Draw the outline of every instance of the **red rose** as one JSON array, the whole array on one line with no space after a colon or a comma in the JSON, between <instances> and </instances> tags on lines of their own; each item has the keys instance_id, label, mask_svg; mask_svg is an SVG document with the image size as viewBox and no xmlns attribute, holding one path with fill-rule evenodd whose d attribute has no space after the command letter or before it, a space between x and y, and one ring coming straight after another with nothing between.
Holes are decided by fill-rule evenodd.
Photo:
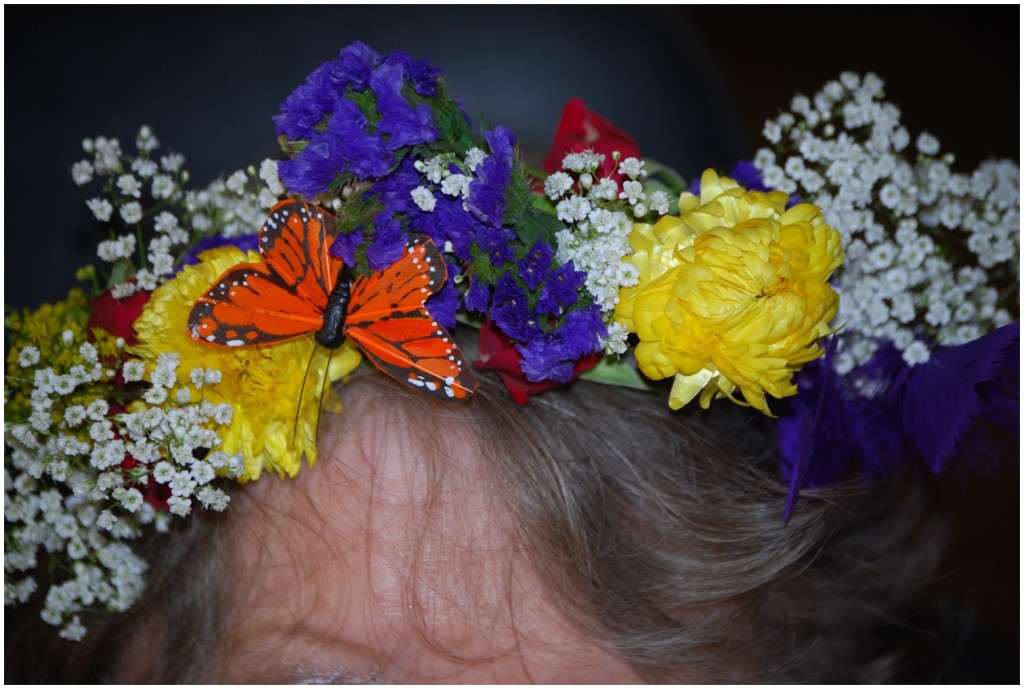
<instances>
[{"instance_id":1,"label":"red rose","mask_svg":"<svg viewBox=\"0 0 1024 689\"><path fill-rule=\"evenodd\" d=\"M528 380L522 370L521 364L522 358L511 339L502 333L488 320L480 328L480 350L482 359L475 362L476 369L495 371L499 375L516 402L521 405L525 405L530 395L561 386L565 384L552 381L533 382ZM576 363L574 369L574 378L596 366L602 357L600 353L585 357Z\"/></svg>"},{"instance_id":2,"label":"red rose","mask_svg":"<svg viewBox=\"0 0 1024 689\"><path fill-rule=\"evenodd\" d=\"M543 163L544 170L549 174L561 170L562 162L567 153L579 152L590 150L606 156L602 169L605 176L612 175L618 182L620 176L614 173L616 164L612 159L612 153L618 151L624 158L641 156L638 145L630 135L596 113L587 109L583 101L578 98L572 98L565 106L550 150Z\"/></svg>"},{"instance_id":3,"label":"red rose","mask_svg":"<svg viewBox=\"0 0 1024 689\"><path fill-rule=\"evenodd\" d=\"M111 291L107 290L99 296L92 300L92 311L88 324L88 329L102 328L116 337L122 337L128 345L133 345L137 342L133 326L150 297L150 292L140 291L124 299L118 299L112 296Z\"/></svg>"}]
</instances>

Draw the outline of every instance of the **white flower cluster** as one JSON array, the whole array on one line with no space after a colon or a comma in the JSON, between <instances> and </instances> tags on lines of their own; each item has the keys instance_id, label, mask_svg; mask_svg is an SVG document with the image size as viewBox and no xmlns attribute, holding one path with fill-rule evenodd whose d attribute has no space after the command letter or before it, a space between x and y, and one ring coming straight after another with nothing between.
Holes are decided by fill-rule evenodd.
<instances>
[{"instance_id":1,"label":"white flower cluster","mask_svg":"<svg viewBox=\"0 0 1024 689\"><path fill-rule=\"evenodd\" d=\"M616 171L625 178L620 184L613 176L602 176L601 171L605 155L587 151L568 154L563 161L563 170L550 175L544 182L545 195L556 204L557 218L567 226L556 233L557 248L556 260L563 264L571 260L577 270L587 273L585 285L603 312L609 335L603 345L608 354L623 354L628 348L627 331L612 318L619 299L619 290L637 284L640 275L636 267L622 259L632 253L628 240L635 219L646 217L649 213L664 214L669 210L669 196L661 190L646 194L641 179L646 176L645 163L633 157L620 161Z\"/></svg>"},{"instance_id":2,"label":"white flower cluster","mask_svg":"<svg viewBox=\"0 0 1024 689\"><path fill-rule=\"evenodd\" d=\"M488 157L482 149L472 147L461 161L455 155L439 155L427 160L417 160L414 164L415 169L422 174L427 184L418 186L411 193L412 200L423 212L431 212L435 209L437 201L434 187L443 194L455 198L468 199L470 185L474 178L473 174L478 166ZM453 166L462 172L452 172Z\"/></svg>"},{"instance_id":3,"label":"white flower cluster","mask_svg":"<svg viewBox=\"0 0 1024 689\"><path fill-rule=\"evenodd\" d=\"M226 237L255 233L271 207L284 195L284 188L278 176L276 160L264 160L257 172L255 167L237 171L224 180L218 180L202 191L185 190L190 177L184 166L184 156L173 153L155 158L153 154L160 146L149 127L143 125L136 139L137 157L123 156L118 140L101 137L83 140L83 149L94 158L79 161L72 166L72 179L80 186L92 182L95 176L106 178L102 195L89 199L86 203L96 219L104 224L115 220L123 230L111 225L109 239L99 244L98 258L112 265L112 289L114 297L125 298L140 290L151 291L171 276L181 252L201 237L218 233ZM144 257L139 247L140 241L145 243Z\"/></svg>"},{"instance_id":4,"label":"white flower cluster","mask_svg":"<svg viewBox=\"0 0 1024 689\"><path fill-rule=\"evenodd\" d=\"M203 387L220 382L217 370L192 370L189 382L178 380L176 356L165 356L147 377L139 360L126 360L120 371L125 381L150 383L143 399L154 406L130 412L113 408L101 394L109 392L117 371L102 359L95 345L68 329L60 341L66 351L58 360L70 365L42 365L38 348L26 345L16 359L24 374L21 393L8 389L8 404L19 393L28 399L31 412L26 419L5 418L7 453L4 472L5 512L5 604L24 602L38 588L34 573L45 550L51 572L61 572L46 591L42 618L50 624L63 625L60 635L77 641L86 633L78 613L95 610L124 611L136 601L143 588L146 565L127 543L148 523L165 532L170 514L186 516L196 501L209 509L224 510L230 497L212 483L217 476L237 476L242 468L242 455L229 456L215 449L222 443L214 427L230 423L233 409L227 404L215 405L203 399Z\"/></svg>"},{"instance_id":5,"label":"white flower cluster","mask_svg":"<svg viewBox=\"0 0 1024 689\"><path fill-rule=\"evenodd\" d=\"M870 359L882 341L892 341L910 365L927 362L932 346L963 344L1011 320L1007 305L1000 302L998 285L1017 283L1019 266L1019 165L1008 161L983 163L972 175L952 172L953 155L941 155L937 138L924 132L913 142L917 155L911 156L911 135L900 123L900 110L883 99L883 83L874 73L861 77L847 71L812 97L796 96L790 110L767 122L763 134L774 147L761 149L754 160L767 187L802 196L821 207L829 223L841 232L847 258L834 281L842 296L836 324L842 326L837 370L844 375Z\"/></svg>"},{"instance_id":6,"label":"white flower cluster","mask_svg":"<svg viewBox=\"0 0 1024 689\"><path fill-rule=\"evenodd\" d=\"M228 238L255 233L266 219L267 211L283 198L285 190L277 172L277 160L265 159L257 170L253 165L244 170L237 170L225 180L216 180L203 190L185 192L185 210L193 229L201 234L218 233Z\"/></svg>"}]
</instances>

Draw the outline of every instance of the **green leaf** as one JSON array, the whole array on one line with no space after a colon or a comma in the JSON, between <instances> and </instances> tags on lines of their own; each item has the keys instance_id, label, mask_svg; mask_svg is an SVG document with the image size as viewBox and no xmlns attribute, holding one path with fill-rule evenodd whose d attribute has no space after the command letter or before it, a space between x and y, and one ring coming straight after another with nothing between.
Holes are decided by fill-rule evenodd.
<instances>
[{"instance_id":1,"label":"green leaf","mask_svg":"<svg viewBox=\"0 0 1024 689\"><path fill-rule=\"evenodd\" d=\"M663 190L671 197L678 197L683 191L687 191L688 187L684 178L672 168L649 158L644 158L645 168L648 174L644 182L645 191Z\"/></svg>"},{"instance_id":2,"label":"green leaf","mask_svg":"<svg viewBox=\"0 0 1024 689\"><path fill-rule=\"evenodd\" d=\"M565 225L552 214L534 207L526 208L520 219L519 234L530 248L539 239L543 239L554 248L556 244L555 235L560 230L565 229Z\"/></svg>"},{"instance_id":3,"label":"green leaf","mask_svg":"<svg viewBox=\"0 0 1024 689\"><path fill-rule=\"evenodd\" d=\"M619 359L605 358L594 368L580 375L580 378L592 382L636 389L647 390L651 389L646 380L637 370L635 360L630 356Z\"/></svg>"},{"instance_id":4,"label":"green leaf","mask_svg":"<svg viewBox=\"0 0 1024 689\"><path fill-rule=\"evenodd\" d=\"M369 89L358 91L350 87L346 91L345 97L357 106L357 107L367 119L370 126L375 129L381 120L381 116L377 108L377 102L376 95Z\"/></svg>"},{"instance_id":5,"label":"green leaf","mask_svg":"<svg viewBox=\"0 0 1024 689\"><path fill-rule=\"evenodd\" d=\"M108 287L125 282L134 272L130 263L126 260L122 259L113 264L107 284Z\"/></svg>"}]
</instances>

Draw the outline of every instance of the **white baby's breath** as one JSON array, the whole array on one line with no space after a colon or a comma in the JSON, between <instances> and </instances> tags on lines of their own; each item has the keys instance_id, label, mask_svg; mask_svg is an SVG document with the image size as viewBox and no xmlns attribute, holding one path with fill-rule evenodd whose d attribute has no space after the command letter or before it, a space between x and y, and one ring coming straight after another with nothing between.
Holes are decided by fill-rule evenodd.
<instances>
[{"instance_id":1,"label":"white baby's breath","mask_svg":"<svg viewBox=\"0 0 1024 689\"><path fill-rule=\"evenodd\" d=\"M899 108L882 100L882 81L871 73L860 77L852 73L830 83L812 98L794 98L792 111L767 122L764 135L781 150L761 149L754 159L767 187L797 194L821 207L829 223L841 232L847 259L834 278L841 295L837 322L842 343L837 369L844 375L870 359L884 340L893 342L909 364L924 363L932 346L961 344L996 327L997 291L986 288L989 281L1016 281L1019 268L1019 166L1007 161L984 163L972 176L952 172L952 155L942 154L937 138L924 132L914 141L918 157L908 157L910 135L900 123ZM945 246L963 245L986 272L957 272Z\"/></svg>"}]
</instances>

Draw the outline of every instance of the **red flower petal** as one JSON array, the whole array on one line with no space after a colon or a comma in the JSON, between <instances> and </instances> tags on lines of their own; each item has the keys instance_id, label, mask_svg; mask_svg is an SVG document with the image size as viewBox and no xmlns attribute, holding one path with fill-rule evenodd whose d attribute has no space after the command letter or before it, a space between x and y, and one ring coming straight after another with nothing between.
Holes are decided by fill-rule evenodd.
<instances>
[{"instance_id":1,"label":"red flower petal","mask_svg":"<svg viewBox=\"0 0 1024 689\"><path fill-rule=\"evenodd\" d=\"M108 290L92 300L92 311L88 324L88 329L102 328L116 337L122 337L128 345L137 344L133 325L150 297L151 293L146 291L140 291L124 299L116 299Z\"/></svg>"},{"instance_id":2,"label":"red flower petal","mask_svg":"<svg viewBox=\"0 0 1024 689\"><path fill-rule=\"evenodd\" d=\"M614 173L616 164L611 157L613 152L618 151L624 157L641 157L638 143L627 133L595 112L587 109L585 104L580 98L572 98L565 106L550 150L543 163L544 170L550 174L561 169L563 159L567 153L590 150L607 156L602 168L605 176L612 175L618 182L622 176Z\"/></svg>"}]
</instances>

